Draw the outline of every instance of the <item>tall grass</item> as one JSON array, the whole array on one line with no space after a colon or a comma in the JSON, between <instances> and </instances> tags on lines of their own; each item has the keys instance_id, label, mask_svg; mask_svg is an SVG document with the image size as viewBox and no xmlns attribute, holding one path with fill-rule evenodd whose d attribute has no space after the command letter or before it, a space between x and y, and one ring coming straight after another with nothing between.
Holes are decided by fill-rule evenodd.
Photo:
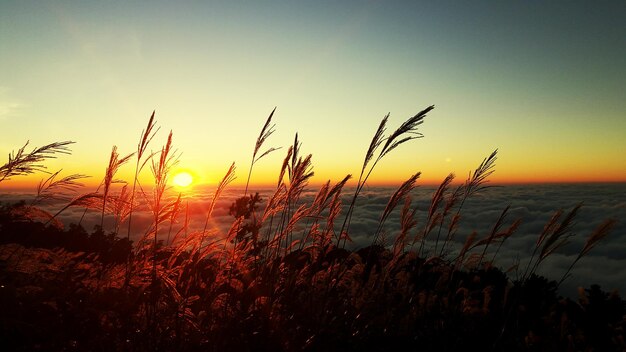
<instances>
[{"instance_id":1,"label":"tall grass","mask_svg":"<svg viewBox=\"0 0 626 352\"><path fill-rule=\"evenodd\" d=\"M110 157L108 166L106 170L105 175L103 182L103 191L101 221L100 225L102 229L104 225L104 220L107 201L112 184L117 183L125 183L125 181L116 180L115 176L120 167L124 164L129 161L133 154L130 154L121 158L120 159L119 154L117 151L117 146L113 146Z\"/></svg>"},{"instance_id":2,"label":"tall grass","mask_svg":"<svg viewBox=\"0 0 626 352\"><path fill-rule=\"evenodd\" d=\"M153 215L153 274L153 281L156 280L157 272L157 252L159 225L167 219L165 212L166 208L163 204L166 188L168 185L168 179L171 168L178 163L178 157L173 149L172 140L173 133L171 131L168 136L167 141L160 151L158 160L153 158L151 164L151 169L154 181L152 193L152 197L145 197L149 199L148 204Z\"/></svg>"},{"instance_id":3,"label":"tall grass","mask_svg":"<svg viewBox=\"0 0 626 352\"><path fill-rule=\"evenodd\" d=\"M128 217L129 221L128 222L127 239L130 239L132 220L132 214L133 216L136 189L139 175L143 168L153 155L150 155L144 159L143 158L150 143L160 128L155 129L156 123L154 119L155 111L153 111L146 127L142 132L137 146L135 170L132 189L130 195L130 211Z\"/></svg>"},{"instance_id":4,"label":"tall grass","mask_svg":"<svg viewBox=\"0 0 626 352\"><path fill-rule=\"evenodd\" d=\"M402 124L389 136L385 137L386 125L389 117L389 113L382 119L373 137L367 150L353 197L349 206L342 226L337 244L343 239L344 246L349 237L349 231L351 220L358 196L362 190L375 167L383 157L402 144L414 139L423 137L423 135L417 131L418 126L422 124L423 120L427 113L434 109L434 106L430 106L408 119ZM378 150L378 155L375 160L373 158ZM374 160L368 170L368 166L372 160Z\"/></svg>"},{"instance_id":5,"label":"tall grass","mask_svg":"<svg viewBox=\"0 0 626 352\"><path fill-rule=\"evenodd\" d=\"M75 143L71 141L64 141L51 143L34 149L30 152L25 152L29 142L16 151L11 152L8 157L8 161L0 167L0 182L11 179L12 177L28 175L38 172L42 172L47 173L46 166L42 163L47 160L56 158L56 154L70 154L69 145Z\"/></svg>"},{"instance_id":6,"label":"tall grass","mask_svg":"<svg viewBox=\"0 0 626 352\"><path fill-rule=\"evenodd\" d=\"M274 132L275 125L271 123L272 118L276 109L276 106L270 114L267 119L256 141L252 156L245 188L244 193L244 197L246 196L248 189L253 167L260 159L274 151L278 150L279 148L271 147L259 154L264 143Z\"/></svg>"},{"instance_id":7,"label":"tall grass","mask_svg":"<svg viewBox=\"0 0 626 352\"><path fill-rule=\"evenodd\" d=\"M408 338L414 345L433 350L439 347L430 337L440 339L455 333L467 338L504 344L520 337L517 331L506 328L515 313L521 323L523 315L512 307L526 299L519 293L512 300L507 293L536 285L536 273L542 262L563 247L570 237L581 204L564 216L561 210L550 219L540 234L520 281L511 280L495 268L497 256L504 242L515 234L522 220L510 218L510 207L505 207L492 227L467 234L463 244L457 238L464 208L477 193L486 191L497 160L497 150L484 159L460 186L453 186L454 174L449 174L433 193L423 214L412 201L421 172L414 173L392 193L370 234L371 245L351 251L345 249L358 199L371 174L383 158L399 146L422 136L417 130L432 105L406 120L392 134L385 135L389 114L382 119L367 150L353 194L343 195L351 174L333 183L328 179L311 198L303 196L313 175L312 154L303 154L297 133L278 171L276 188L265 200L249 191L253 168L260 159L279 148L262 148L276 127L272 123L275 109L270 113L255 144L243 194L230 208L233 219L227 231L209 226L214 211L235 176L235 162L227 170L201 219L202 229L190 228L192 213L182 211L182 197L168 189L169 174L179 155L173 148L172 131L160 151L151 154L146 150L157 132L153 113L140 137L136 152L121 158L113 146L101 191L74 196L52 218L72 207L86 207L100 213L101 228L106 215L114 215L116 234L123 223L127 225L126 238L131 238L133 214L143 207L150 210L152 225L118 264L104 265L92 257L86 266L73 268L75 284L93 293L93 303L109 294L116 299L94 323L116 332L103 344L112 349L141 350L201 349L216 350L235 347L239 349L319 350L342 347L342 340L357 343ZM0 180L44 170L40 163L55 153L66 153L68 141L25 152L24 147L9 156L9 162L1 167ZM72 175L58 180L56 172L39 184L38 195L43 200L62 191L75 190L82 175ZM607 220L591 235L560 281L566 280L576 263L591 251L612 229L616 221ZM133 183L127 181L117 194L111 194L111 185L117 182L116 172L135 155ZM147 191L139 182L139 173L149 164L154 185ZM395 213L399 219L399 230L390 230L388 223ZM183 225L170 240L174 225L184 216ZM158 236L169 222L165 242ZM482 331L472 326L475 321L486 323ZM135 196L137 186L142 197Z\"/></svg>"}]
</instances>

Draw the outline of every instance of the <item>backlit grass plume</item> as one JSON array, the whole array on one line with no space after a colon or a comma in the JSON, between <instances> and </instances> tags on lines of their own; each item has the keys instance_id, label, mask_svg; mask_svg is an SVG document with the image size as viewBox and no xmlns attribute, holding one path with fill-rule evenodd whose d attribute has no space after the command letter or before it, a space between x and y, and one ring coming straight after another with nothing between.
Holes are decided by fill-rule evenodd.
<instances>
[{"instance_id":1,"label":"backlit grass plume","mask_svg":"<svg viewBox=\"0 0 626 352\"><path fill-rule=\"evenodd\" d=\"M158 154L158 161L153 157L151 164L151 169L154 181L154 186L152 192L152 198L147 201L154 218L153 223L153 283L156 279L157 271L157 241L159 228L159 224L167 218L162 215L165 209L163 206L163 199L168 181L169 173L172 167L178 163L178 156L172 148L172 137L173 133L170 130L167 141Z\"/></svg>"},{"instance_id":2,"label":"backlit grass plume","mask_svg":"<svg viewBox=\"0 0 626 352\"><path fill-rule=\"evenodd\" d=\"M37 187L35 200L32 203L40 203L49 200L67 200L68 193L71 193L84 185L79 180L90 177L82 174L73 174L59 178L56 178L62 170L56 171L58 172L53 173L47 178L41 180Z\"/></svg>"},{"instance_id":3,"label":"backlit grass plume","mask_svg":"<svg viewBox=\"0 0 626 352\"><path fill-rule=\"evenodd\" d=\"M207 213L205 222L204 227L202 231L202 240L205 234L213 211L216 203L227 186L236 178L235 171L236 170L235 163L233 162L220 182L211 200Z\"/></svg>"},{"instance_id":4,"label":"backlit grass plume","mask_svg":"<svg viewBox=\"0 0 626 352\"><path fill-rule=\"evenodd\" d=\"M136 188L138 181L139 174L148 160L153 156L151 155L144 159L146 160L142 160L150 143L160 128L156 128L156 122L154 118L155 114L153 110L146 127L141 133L139 141L137 145L135 170L132 189L130 193L130 210L128 216L128 224L127 239L130 239L131 227L135 200Z\"/></svg>"},{"instance_id":5,"label":"backlit grass plume","mask_svg":"<svg viewBox=\"0 0 626 352\"><path fill-rule=\"evenodd\" d=\"M271 124L272 118L276 109L275 107L270 114L267 119L256 141L252 156L251 162L244 192L244 197L247 193L249 184L252 173L252 170L255 163L265 156L276 150L281 149L279 148L271 147L266 150L260 154L261 149L266 140L274 133L275 124Z\"/></svg>"},{"instance_id":6,"label":"backlit grass plume","mask_svg":"<svg viewBox=\"0 0 626 352\"><path fill-rule=\"evenodd\" d=\"M564 211L558 210L545 225L535 244L533 251L523 275L523 280L527 280L537 269L541 262L568 242L569 238L574 235L571 232L574 221L583 203L579 203L559 222ZM534 258L538 252L539 256L533 263Z\"/></svg>"},{"instance_id":7,"label":"backlit grass plume","mask_svg":"<svg viewBox=\"0 0 626 352\"><path fill-rule=\"evenodd\" d=\"M61 142L56 142L34 149L30 152L26 152L26 147L28 146L29 142L15 152L9 153L8 160L4 165L0 166L0 182L10 179L11 177L28 175L37 172L46 172L46 166L42 164L46 160L56 158L56 154L72 154L68 146L75 142L69 141L65 141Z\"/></svg>"},{"instance_id":8,"label":"backlit grass plume","mask_svg":"<svg viewBox=\"0 0 626 352\"><path fill-rule=\"evenodd\" d=\"M385 222L391 213L402 200L410 196L411 191L415 188L415 184L417 180L420 176L422 172L418 172L405 181L394 193L390 198L380 218L378 227L373 238L372 243L373 245L378 244L378 240L379 238Z\"/></svg>"},{"instance_id":9,"label":"backlit grass plume","mask_svg":"<svg viewBox=\"0 0 626 352\"><path fill-rule=\"evenodd\" d=\"M385 138L386 125L389 117L389 113L382 119L371 141L365 156L363 164L353 197L347 211L340 233L341 234L346 233L345 238L348 237L351 219L358 196L362 190L373 170L378 163L383 157L403 143L418 138L423 137L423 135L417 131L418 126L422 124L423 120L427 113L434 109L434 106L430 106L408 119L389 136ZM374 161L368 170L367 168L370 162L380 148L378 156Z\"/></svg>"},{"instance_id":10,"label":"backlit grass plume","mask_svg":"<svg viewBox=\"0 0 626 352\"><path fill-rule=\"evenodd\" d=\"M613 219L607 219L600 224L588 238L583 247L577 256L574 260L570 265L558 283L559 285L569 277L571 271L575 265L580 259L586 255L601 241L610 233L617 223L617 220Z\"/></svg>"},{"instance_id":11,"label":"backlit grass plume","mask_svg":"<svg viewBox=\"0 0 626 352\"><path fill-rule=\"evenodd\" d=\"M432 197L424 230L421 236L420 253L424 245L424 243L431 230L435 228L435 226L439 225L439 230L435 242L434 253L437 253L437 250L441 232L442 225L444 220L448 214L449 207L445 207L441 212L439 210L444 202L446 194L451 184L455 177L454 173L450 173L439 186Z\"/></svg>"},{"instance_id":12,"label":"backlit grass plume","mask_svg":"<svg viewBox=\"0 0 626 352\"><path fill-rule=\"evenodd\" d=\"M491 176L495 170L495 162L497 159L497 154L498 150L496 148L488 157L484 159L479 166L475 169L473 173L470 173L464 184L458 188L449 198L448 211L460 200L460 203L455 214L450 220L447 233L439 253L441 257L445 252L446 247L454 238L456 234L456 228L461 216L462 209L467 199L490 186L487 185L489 176Z\"/></svg>"},{"instance_id":13,"label":"backlit grass plume","mask_svg":"<svg viewBox=\"0 0 626 352\"><path fill-rule=\"evenodd\" d=\"M121 166L130 160L134 153L132 153L120 158L119 154L117 151L117 146L113 146L110 156L109 163L106 170L105 175L103 182L103 200L101 216L101 227L103 227L105 214L105 210L107 201L112 184L117 183L125 183L125 181L115 179L115 175Z\"/></svg>"}]
</instances>

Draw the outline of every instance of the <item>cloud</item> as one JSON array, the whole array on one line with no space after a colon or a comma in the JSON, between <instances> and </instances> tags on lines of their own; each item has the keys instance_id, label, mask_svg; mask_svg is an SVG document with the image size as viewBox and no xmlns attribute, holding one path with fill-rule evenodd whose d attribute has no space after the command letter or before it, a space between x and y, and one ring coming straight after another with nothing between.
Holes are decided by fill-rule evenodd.
<instances>
[{"instance_id":1,"label":"cloud","mask_svg":"<svg viewBox=\"0 0 626 352\"><path fill-rule=\"evenodd\" d=\"M573 226L574 237L570 238L570 243L557 253L543 262L538 272L552 279L559 280L580 251L588 237L604 219L613 218L618 219L618 224L611 234L575 266L571 277L563 283L562 293L575 294L576 286L588 286L593 283L599 284L606 290L617 289L626 294L626 227L626 184L591 184L587 185L552 185L508 186L488 189L481 195L468 200L461 213L461 219L455 240L458 249L473 230L477 231L479 238L488 235L505 206L511 205L506 224L510 224L515 219L521 218L523 222L515 234L501 247L495 264L505 270L519 260L521 268L525 268L538 238L546 223L557 210L561 209L566 213L579 203L584 203ZM380 214L393 190L373 189L369 195L358 201L350 229L354 247L369 245L377 225ZM418 228L424 224L433 189L424 187L416 189L414 204L418 209ZM386 233L397 234L399 230L399 208L388 220L385 226ZM432 248L436 235L432 234L426 244Z\"/></svg>"},{"instance_id":2,"label":"cloud","mask_svg":"<svg viewBox=\"0 0 626 352\"><path fill-rule=\"evenodd\" d=\"M561 209L568 213L577 203L584 202L573 227L574 234L568 245L542 263L539 273L557 281L561 278L595 228L606 218L614 218L620 221L612 233L575 266L571 278L565 281L562 288L563 294L575 295L576 287L598 283L606 290L617 289L626 294L626 221L626 184L593 184L589 185L549 185L511 186L491 188L466 202L461 212L461 220L452 247L459 249L468 235L476 230L479 238L487 236L505 207L511 206L504 226L519 218L523 221L516 233L508 239L499 251L495 264L506 270L519 260L519 270L523 272L539 235L554 212ZM364 191L357 201L350 227L350 234L353 241L349 246L354 249L370 245L379 223L379 219L395 188L372 188ZM244 192L237 189L227 189L216 204L209 222L209 229L221 236L226 234L234 219L229 213L230 204ZM203 189L182 201L189 206L190 231L201 231L204 227L208 209L215 190ZM413 206L417 208L418 225L411 235L423 229L434 188L430 187L418 187L413 194ZM137 211L133 216L134 240L148 230L152 222L152 216L146 211ZM400 205L385 222L384 230L389 244L393 243L394 236L400 231ZM60 217L64 223L77 222L85 210L77 208L68 210ZM89 210L82 223L88 230L100 222L100 213ZM344 190L344 210L336 221L336 232L340 229L352 194L350 190ZM26 198L26 194L0 194L0 202L7 203ZM311 191L302 195L301 202L311 202L317 191ZM433 249L436 237L434 231L427 240L426 249ZM184 218L184 211L177 223L172 226L174 232L181 228ZM113 227L113 217L105 218L105 229ZM48 204L50 210L61 209L63 203ZM261 190L262 198L266 201L272 190ZM511 272L512 278L522 273ZM167 228L160 236L167 236ZM446 232L445 227L442 232L442 239ZM486 257L491 259L493 252ZM124 224L122 234L126 233ZM264 210L261 204L259 212Z\"/></svg>"},{"instance_id":3,"label":"cloud","mask_svg":"<svg viewBox=\"0 0 626 352\"><path fill-rule=\"evenodd\" d=\"M17 113L23 106L22 104L16 102L0 101L0 120L2 120L12 116L16 115Z\"/></svg>"},{"instance_id":4,"label":"cloud","mask_svg":"<svg viewBox=\"0 0 626 352\"><path fill-rule=\"evenodd\" d=\"M14 98L9 95L9 89L5 87L0 86L0 120L4 120L11 117L19 116L21 111L25 106L22 102Z\"/></svg>"}]
</instances>

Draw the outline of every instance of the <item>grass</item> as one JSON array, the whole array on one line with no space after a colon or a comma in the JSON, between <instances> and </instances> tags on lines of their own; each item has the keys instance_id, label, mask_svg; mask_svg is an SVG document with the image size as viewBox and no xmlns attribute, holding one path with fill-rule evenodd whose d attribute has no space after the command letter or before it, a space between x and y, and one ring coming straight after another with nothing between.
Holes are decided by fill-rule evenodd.
<instances>
[{"instance_id":1,"label":"grass","mask_svg":"<svg viewBox=\"0 0 626 352\"><path fill-rule=\"evenodd\" d=\"M608 219L593 232L558 284L535 275L544 260L561 249L570 237L580 205L565 215L558 210L538 236L532 256L521 277L514 281L496 267L500 247L518 228L522 219L510 219L507 206L483 238L472 232L462 246L456 244L456 235L468 200L489 187L488 179L495 169L497 150L484 159L460 186L452 187L454 173L447 176L433 194L425 218L420 220L411 196L421 173L416 172L393 192L372 233L370 246L352 251L346 250L354 210L372 172L387 154L410 141L423 136L417 130L434 107L430 106L408 119L389 135L385 135L389 114L382 119L370 143L353 193L345 193L350 174L333 184L330 180L321 186L314 197L303 197L313 173L312 155L302 154L297 133L283 160L274 191L264 199L248 190L254 165L278 147L263 148L275 128L271 121L276 109L270 113L254 145L245 190L228 210L234 221L225 233L209 227L215 205L235 176L236 166L232 164L219 184L201 221L205 224L202 230L189 229L189 211L182 212L182 198L167 187L168 174L177 161L172 132L159 152L146 152L158 129L153 113L139 139L137 151L121 158L114 146L100 189L68 198L67 193L78 191L83 174L58 178L58 171L40 183L35 202L0 207L0 298L2 302L0 341L13 350L243 350L326 351L411 349L449 351L464 349L497 350L623 350L624 303L619 296L606 294L595 286L582 293L579 302L558 298L557 287L568 278L573 267L610 233L616 221ZM59 153L69 154L68 142L50 144L26 154L25 146L9 156L9 161L0 168L0 181L46 169L41 163ZM63 230L55 217L74 206L101 214L100 224L90 234L77 224ZM130 241L133 216L140 209L150 209L153 223L135 244ZM135 156L135 178L126 181L115 179L116 170ZM57 197L68 202L54 215L42 215L41 203ZM386 224L395 212L399 212L400 230L391 234ZM141 185L138 177L149 164L154 185ZM114 227L105 229L105 215L115 218ZM127 225L126 237L119 233L123 224ZM158 240L166 232L168 241Z\"/></svg>"}]
</instances>

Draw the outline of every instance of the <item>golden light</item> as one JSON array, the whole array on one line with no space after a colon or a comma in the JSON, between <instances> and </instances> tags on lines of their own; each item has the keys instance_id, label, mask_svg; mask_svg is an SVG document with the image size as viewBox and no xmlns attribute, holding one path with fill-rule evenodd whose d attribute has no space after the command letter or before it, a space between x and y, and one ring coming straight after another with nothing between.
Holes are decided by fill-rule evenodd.
<instances>
[{"instance_id":1,"label":"golden light","mask_svg":"<svg viewBox=\"0 0 626 352\"><path fill-rule=\"evenodd\" d=\"M174 184L179 187L188 187L193 181L193 177L190 173L186 172L180 172L174 176L173 181Z\"/></svg>"}]
</instances>

